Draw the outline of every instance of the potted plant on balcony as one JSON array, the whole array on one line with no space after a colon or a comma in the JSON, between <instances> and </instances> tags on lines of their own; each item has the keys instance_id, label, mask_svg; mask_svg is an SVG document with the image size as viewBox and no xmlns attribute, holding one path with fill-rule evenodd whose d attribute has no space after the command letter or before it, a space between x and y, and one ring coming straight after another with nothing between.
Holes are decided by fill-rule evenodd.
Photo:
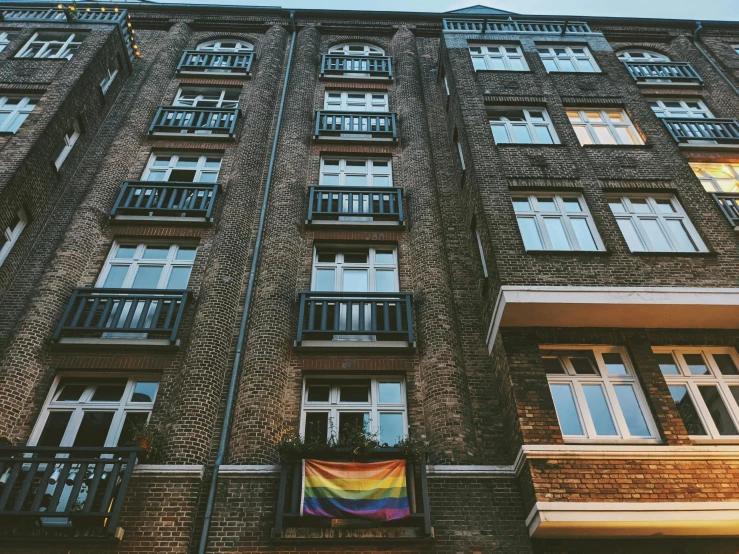
<instances>
[{"instance_id":1,"label":"potted plant on balcony","mask_svg":"<svg viewBox=\"0 0 739 554\"><path fill-rule=\"evenodd\" d=\"M165 423L153 423L146 421L142 421L131 425L127 432L128 437L125 446L138 446L143 450L138 459L143 463L156 464L162 460L167 437L169 433L169 424Z\"/></svg>"}]
</instances>

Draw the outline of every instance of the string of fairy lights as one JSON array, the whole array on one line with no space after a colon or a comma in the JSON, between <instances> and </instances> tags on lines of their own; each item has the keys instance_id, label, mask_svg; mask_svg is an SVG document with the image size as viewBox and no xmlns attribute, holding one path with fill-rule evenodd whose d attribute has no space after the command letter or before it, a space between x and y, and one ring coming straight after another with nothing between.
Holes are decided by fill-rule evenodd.
<instances>
[{"instance_id":1,"label":"string of fairy lights","mask_svg":"<svg viewBox=\"0 0 739 554\"><path fill-rule=\"evenodd\" d=\"M78 19L80 16L80 11L77 5L77 1L75 0L69 5L58 4L57 8L64 13L65 17L69 20ZM140 57L139 45L136 42L135 31L132 27L131 18L131 14L126 14L126 25L130 32L129 38L135 56ZM119 7L115 7L111 10L107 10L103 7L93 9L85 6L84 11L88 13L94 12L107 13L111 11L114 13L120 13Z\"/></svg>"}]
</instances>

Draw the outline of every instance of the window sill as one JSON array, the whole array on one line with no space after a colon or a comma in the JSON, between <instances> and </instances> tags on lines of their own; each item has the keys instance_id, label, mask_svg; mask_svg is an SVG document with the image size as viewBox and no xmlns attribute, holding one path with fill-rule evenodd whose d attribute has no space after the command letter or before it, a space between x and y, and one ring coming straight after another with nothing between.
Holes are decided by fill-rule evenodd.
<instances>
[{"instance_id":1,"label":"window sill","mask_svg":"<svg viewBox=\"0 0 739 554\"><path fill-rule=\"evenodd\" d=\"M696 445L739 445L739 437L715 438L708 438L700 436L689 436L690 440Z\"/></svg>"},{"instance_id":2,"label":"window sill","mask_svg":"<svg viewBox=\"0 0 739 554\"><path fill-rule=\"evenodd\" d=\"M608 73L604 71L589 72L573 71L547 71L547 75L608 75Z\"/></svg>"},{"instance_id":3,"label":"window sill","mask_svg":"<svg viewBox=\"0 0 739 554\"><path fill-rule=\"evenodd\" d=\"M526 254L538 255L571 256L591 256L598 257L611 256L613 251L608 250L586 251L562 250L526 250Z\"/></svg>"},{"instance_id":4,"label":"window sill","mask_svg":"<svg viewBox=\"0 0 739 554\"><path fill-rule=\"evenodd\" d=\"M154 225L158 224L173 225L211 225L215 218L195 217L156 216L122 215L116 215L111 218L111 224L126 224L135 223L144 225L149 224Z\"/></svg>"},{"instance_id":5,"label":"window sill","mask_svg":"<svg viewBox=\"0 0 739 554\"><path fill-rule=\"evenodd\" d=\"M350 75L326 74L322 73L319 77L323 80L332 80L353 81L364 82L368 81L379 82L385 82L389 83L393 81L393 77L383 76L366 76Z\"/></svg>"},{"instance_id":6,"label":"window sill","mask_svg":"<svg viewBox=\"0 0 739 554\"><path fill-rule=\"evenodd\" d=\"M611 144L586 144L581 146L586 149L592 148L597 149L613 148L620 149L652 149L652 143L645 143L643 144L631 144L627 145Z\"/></svg>"},{"instance_id":7,"label":"window sill","mask_svg":"<svg viewBox=\"0 0 739 554\"><path fill-rule=\"evenodd\" d=\"M231 78L245 80L251 77L251 72L247 73L241 72L242 73L234 72L222 72L202 71L198 71L178 70L176 75L183 76L187 76L210 77L210 76Z\"/></svg>"},{"instance_id":8,"label":"window sill","mask_svg":"<svg viewBox=\"0 0 739 554\"><path fill-rule=\"evenodd\" d=\"M531 74L534 72L530 69L522 70L506 70L484 69L477 69L474 73L490 73L513 74Z\"/></svg>"},{"instance_id":9,"label":"window sill","mask_svg":"<svg viewBox=\"0 0 739 554\"><path fill-rule=\"evenodd\" d=\"M653 445L662 445L666 444L660 438L638 439L574 439L564 438L563 440L565 444L582 445L610 445L614 447L632 445Z\"/></svg>"},{"instance_id":10,"label":"window sill","mask_svg":"<svg viewBox=\"0 0 739 554\"><path fill-rule=\"evenodd\" d=\"M701 257L714 258L719 255L715 252L711 251L703 252L654 252L636 251L632 251L631 254L642 257L647 257L651 256L658 257Z\"/></svg>"},{"instance_id":11,"label":"window sill","mask_svg":"<svg viewBox=\"0 0 739 554\"><path fill-rule=\"evenodd\" d=\"M397 353L411 353L415 351L415 343L410 344L406 341L353 341L345 340L341 341L337 340L304 340L300 343L294 342L294 347L296 351L304 351L308 352L313 351L349 351L378 352L391 351Z\"/></svg>"},{"instance_id":12,"label":"window sill","mask_svg":"<svg viewBox=\"0 0 739 554\"><path fill-rule=\"evenodd\" d=\"M502 147L562 147L569 145L566 143L554 143L550 144L530 143L514 143L495 143L495 146Z\"/></svg>"},{"instance_id":13,"label":"window sill","mask_svg":"<svg viewBox=\"0 0 739 554\"><path fill-rule=\"evenodd\" d=\"M392 228L397 229L401 229L405 228L405 223L397 221L354 221L332 220L324 220L317 219L313 220L306 220L304 225L324 228L329 227L353 228L368 229L376 228L383 229Z\"/></svg>"},{"instance_id":14,"label":"window sill","mask_svg":"<svg viewBox=\"0 0 739 554\"><path fill-rule=\"evenodd\" d=\"M118 348L128 350L132 349L143 350L151 348L158 350L174 350L179 348L180 343L179 339L172 343L168 339L128 338L61 337L53 346L55 350L78 349L99 348L102 346L108 349L114 349Z\"/></svg>"},{"instance_id":15,"label":"window sill","mask_svg":"<svg viewBox=\"0 0 739 554\"><path fill-rule=\"evenodd\" d=\"M672 88L673 87L692 87L694 88L703 86L703 83L697 82L641 82L637 81L636 85L641 88L660 87Z\"/></svg>"}]
</instances>

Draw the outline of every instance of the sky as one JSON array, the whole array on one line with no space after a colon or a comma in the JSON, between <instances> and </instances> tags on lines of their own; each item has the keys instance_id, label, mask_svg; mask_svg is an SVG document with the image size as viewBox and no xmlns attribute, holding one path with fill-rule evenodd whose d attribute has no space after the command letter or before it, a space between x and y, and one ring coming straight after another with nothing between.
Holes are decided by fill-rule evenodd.
<instances>
[{"instance_id":1,"label":"sky","mask_svg":"<svg viewBox=\"0 0 739 554\"><path fill-rule=\"evenodd\" d=\"M522 14L543 15L620 16L676 19L707 20L726 20L739 21L739 0L490 0L486 1L464 0L374 0L370 2L354 0L157 0L162 3L193 3L231 5L255 5L302 9L317 8L321 9L442 12L476 4L481 4Z\"/></svg>"}]
</instances>

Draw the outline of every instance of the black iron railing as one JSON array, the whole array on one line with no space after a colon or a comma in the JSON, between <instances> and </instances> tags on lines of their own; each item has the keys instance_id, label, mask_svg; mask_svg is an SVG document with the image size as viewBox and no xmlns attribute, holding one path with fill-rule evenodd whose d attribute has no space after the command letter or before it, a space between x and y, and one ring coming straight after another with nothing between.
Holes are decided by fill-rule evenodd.
<instances>
[{"instance_id":1,"label":"black iron railing","mask_svg":"<svg viewBox=\"0 0 739 554\"><path fill-rule=\"evenodd\" d=\"M702 80L690 63L684 62L655 62L625 61L624 64L634 79L638 82L661 81L663 82L676 83L684 82L701 84Z\"/></svg>"},{"instance_id":2,"label":"black iron railing","mask_svg":"<svg viewBox=\"0 0 739 554\"><path fill-rule=\"evenodd\" d=\"M29 520L34 521L36 527L47 527L71 524L76 526L104 528L109 536L115 535L123 501L136 461L141 448L76 448L21 446L8 447L2 446L0 452L0 518L7 522Z\"/></svg>"},{"instance_id":3,"label":"black iron railing","mask_svg":"<svg viewBox=\"0 0 739 554\"><path fill-rule=\"evenodd\" d=\"M591 31L587 23L579 21L548 21L538 20L490 19L451 18L443 20L443 32L473 33L522 33L545 34L577 34L590 33Z\"/></svg>"},{"instance_id":4,"label":"black iron railing","mask_svg":"<svg viewBox=\"0 0 739 554\"><path fill-rule=\"evenodd\" d=\"M335 54L328 54L322 56L321 74L325 76L348 75L379 77L392 78L392 58L389 56L370 56Z\"/></svg>"},{"instance_id":5,"label":"black iron railing","mask_svg":"<svg viewBox=\"0 0 739 554\"><path fill-rule=\"evenodd\" d=\"M729 221L734 226L739 226L739 193L713 193L712 195Z\"/></svg>"},{"instance_id":6,"label":"black iron railing","mask_svg":"<svg viewBox=\"0 0 739 554\"><path fill-rule=\"evenodd\" d=\"M407 292L385 293L327 292L306 291L300 293L299 323L297 338L298 345L305 340L332 340L337 337L348 340L404 341L410 345L414 343L411 302L412 294Z\"/></svg>"},{"instance_id":7,"label":"black iron railing","mask_svg":"<svg viewBox=\"0 0 739 554\"><path fill-rule=\"evenodd\" d=\"M320 220L337 220L342 217L369 217L373 221L396 221L403 223L402 189L398 187L339 187L317 186L309 186L309 199L308 218L309 222Z\"/></svg>"},{"instance_id":8,"label":"black iron railing","mask_svg":"<svg viewBox=\"0 0 739 554\"><path fill-rule=\"evenodd\" d=\"M186 50L183 54L177 68L178 73L224 73L238 75L249 75L254 57L254 52L215 52L192 50Z\"/></svg>"},{"instance_id":9,"label":"black iron railing","mask_svg":"<svg viewBox=\"0 0 739 554\"><path fill-rule=\"evenodd\" d=\"M317 111L316 117L315 132L315 137L341 137L397 139L396 114L391 112L357 112L327 111Z\"/></svg>"},{"instance_id":10,"label":"black iron railing","mask_svg":"<svg viewBox=\"0 0 739 554\"><path fill-rule=\"evenodd\" d=\"M212 219L212 214L219 183L170 182L128 181L124 184L111 212L111 217L168 217Z\"/></svg>"},{"instance_id":11,"label":"black iron railing","mask_svg":"<svg viewBox=\"0 0 739 554\"><path fill-rule=\"evenodd\" d=\"M170 343L175 343L183 314L188 300L191 294L190 290L78 288L75 289L53 337L54 341L72 337L93 338L131 338L168 339Z\"/></svg>"},{"instance_id":12,"label":"black iron railing","mask_svg":"<svg viewBox=\"0 0 739 554\"><path fill-rule=\"evenodd\" d=\"M214 108L180 107L159 107L149 130L149 134L156 134L160 133L173 134L216 136L224 136L233 137L239 113L239 108Z\"/></svg>"},{"instance_id":13,"label":"black iron railing","mask_svg":"<svg viewBox=\"0 0 739 554\"><path fill-rule=\"evenodd\" d=\"M313 517L300 515L300 503L303 485L302 472L302 460L282 465L281 471L275 531L279 536L285 527L317 527L332 521ZM415 526L421 528L425 536L431 536L431 524L425 456L418 463L406 462L406 483L411 513L409 518L383 523L382 526ZM365 462L372 462L399 459L400 454L397 448L378 448L366 458L361 459ZM350 449L337 448L334 450L323 453L315 458L332 461L352 461Z\"/></svg>"},{"instance_id":14,"label":"black iron railing","mask_svg":"<svg viewBox=\"0 0 739 554\"><path fill-rule=\"evenodd\" d=\"M739 144L739 121L735 119L711 119L689 118L663 118L664 123L676 142L681 143L685 143L693 141L708 141L718 143Z\"/></svg>"}]
</instances>

